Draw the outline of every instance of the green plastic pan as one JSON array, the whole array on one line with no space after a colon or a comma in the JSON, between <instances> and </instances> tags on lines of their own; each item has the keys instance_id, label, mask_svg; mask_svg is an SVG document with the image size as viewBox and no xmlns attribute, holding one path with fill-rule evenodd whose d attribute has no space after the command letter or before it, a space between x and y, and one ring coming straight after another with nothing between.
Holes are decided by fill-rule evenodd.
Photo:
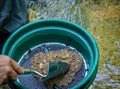
<instances>
[{"instance_id":1,"label":"green plastic pan","mask_svg":"<svg viewBox=\"0 0 120 89\"><path fill-rule=\"evenodd\" d=\"M83 81L78 81L78 82L69 88L74 89L86 89L91 85L95 78L97 73L98 68L99 56L99 52L97 44L95 40L91 34L85 29L79 25L75 23L69 21L57 19L43 19L45 20L40 20L29 23L16 30L9 38L6 42L2 50L2 54L8 55L8 56L12 57L15 61L19 63L20 60L23 55L30 49L38 45L46 43L57 43L66 44L76 49L83 57L85 61L87 69L86 68L87 72L85 76L82 80ZM21 83L19 77L18 80L14 82L13 83L9 82L10 87L14 89L28 89L28 86L31 86L31 89L35 89L36 88L29 84L30 81L32 81L32 80L28 81L26 85L23 84L24 81L22 82ZM34 86L36 86L40 89L41 88L47 89L44 84L40 86L35 85L38 83L34 83ZM41 82L39 85L42 84Z\"/></svg>"}]
</instances>

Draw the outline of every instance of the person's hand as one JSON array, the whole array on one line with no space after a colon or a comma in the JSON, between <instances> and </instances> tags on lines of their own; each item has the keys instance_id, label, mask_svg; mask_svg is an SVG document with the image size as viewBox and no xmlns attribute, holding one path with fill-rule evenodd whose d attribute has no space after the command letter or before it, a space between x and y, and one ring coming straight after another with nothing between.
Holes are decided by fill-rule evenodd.
<instances>
[{"instance_id":1,"label":"person's hand","mask_svg":"<svg viewBox=\"0 0 120 89\"><path fill-rule=\"evenodd\" d=\"M18 74L23 74L24 71L22 67L19 66L21 65L16 64L18 63L14 61L14 60L7 56L0 55L0 86L5 84L9 82L12 82L16 80L18 76Z\"/></svg>"}]
</instances>

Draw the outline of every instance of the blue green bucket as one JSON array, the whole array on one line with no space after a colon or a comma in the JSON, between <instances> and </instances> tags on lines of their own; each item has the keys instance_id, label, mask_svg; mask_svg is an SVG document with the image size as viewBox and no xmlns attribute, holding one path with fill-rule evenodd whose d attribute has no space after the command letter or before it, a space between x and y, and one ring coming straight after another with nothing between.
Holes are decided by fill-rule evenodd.
<instances>
[{"instance_id":1,"label":"blue green bucket","mask_svg":"<svg viewBox=\"0 0 120 89\"><path fill-rule=\"evenodd\" d=\"M26 51L40 44L52 42L62 43L63 44L67 44L72 47L76 49L83 57L85 60L87 67L88 71L87 74L83 80L79 82L75 85L70 88L73 89L86 89L91 85L95 78L97 73L98 68L99 56L99 51L96 42L92 36L87 30L82 27L81 26L69 21L57 19L43 19L45 20L40 20L29 23L23 26L13 33L8 39L5 44L1 53L9 56L12 58L17 62L19 62L20 59ZM16 82L9 82L10 87L14 89L27 89L26 86L22 85L19 81L14 81Z\"/></svg>"}]
</instances>

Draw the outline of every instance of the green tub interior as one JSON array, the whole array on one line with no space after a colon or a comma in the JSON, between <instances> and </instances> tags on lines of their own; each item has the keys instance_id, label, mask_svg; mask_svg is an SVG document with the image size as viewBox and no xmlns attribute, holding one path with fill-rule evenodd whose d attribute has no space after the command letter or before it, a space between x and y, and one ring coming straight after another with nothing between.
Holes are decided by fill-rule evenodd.
<instances>
[{"instance_id":1,"label":"green tub interior","mask_svg":"<svg viewBox=\"0 0 120 89\"><path fill-rule=\"evenodd\" d=\"M10 36L10 37L5 44L2 51L2 54L5 54L11 57L16 61L18 62L19 60L26 51L35 46L43 43L54 42L56 42L66 44L71 46L75 48L81 53L85 60L89 69L87 76L80 82L71 89L83 88L85 89L89 87L92 83L96 75L98 66L99 57L99 53L97 45L94 39L85 29L80 26L76 24L71 22L58 19L44 19L46 20L41 20L26 24L26 25L20 28ZM16 81L14 83L10 83L11 87L16 87L19 89L26 89L26 88Z\"/></svg>"}]
</instances>

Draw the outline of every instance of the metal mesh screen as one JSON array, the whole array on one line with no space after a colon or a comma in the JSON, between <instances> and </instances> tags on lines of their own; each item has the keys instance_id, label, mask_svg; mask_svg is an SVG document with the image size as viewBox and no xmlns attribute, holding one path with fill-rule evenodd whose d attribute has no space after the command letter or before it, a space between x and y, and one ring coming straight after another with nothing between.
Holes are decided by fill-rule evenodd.
<instances>
[{"instance_id":1,"label":"metal mesh screen","mask_svg":"<svg viewBox=\"0 0 120 89\"><path fill-rule=\"evenodd\" d=\"M40 45L33 48L27 51L21 58L19 62L20 65L24 68L30 68L30 62L32 58L36 53L40 52L44 52L46 53L50 51L61 50L62 50L67 47L69 50L76 51L75 49L69 46L63 45L65 44L53 43L47 43ZM39 80L36 78L35 79L33 74L29 74L27 75L21 75L18 77L18 81L23 85L27 87L29 89L47 89L47 87L45 83L43 82L45 81ZM86 71L85 64L85 62L82 66L82 67L79 71L75 76L74 82L73 80L69 86L65 86L59 87L58 88L57 83L54 87L53 85L53 89L67 89L75 85L82 80L85 76Z\"/></svg>"}]
</instances>

